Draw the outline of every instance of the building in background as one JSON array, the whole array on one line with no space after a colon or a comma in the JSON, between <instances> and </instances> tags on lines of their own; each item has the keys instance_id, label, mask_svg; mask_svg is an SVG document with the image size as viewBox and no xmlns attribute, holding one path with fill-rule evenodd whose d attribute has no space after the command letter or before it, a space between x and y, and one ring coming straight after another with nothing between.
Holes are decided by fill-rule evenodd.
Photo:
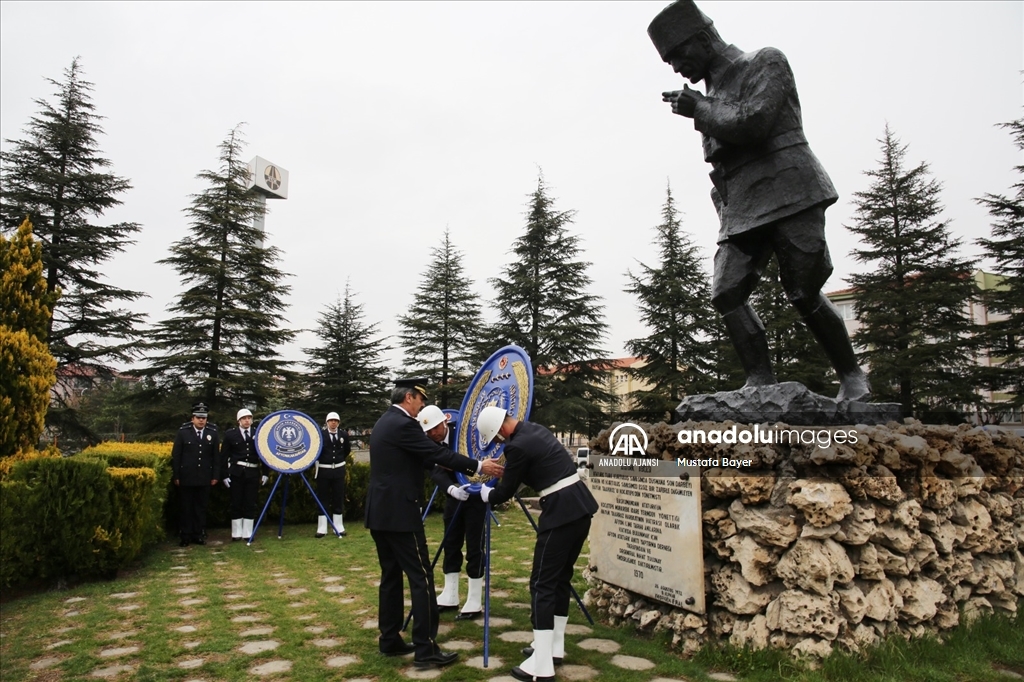
<instances>
[{"instance_id":1,"label":"building in background","mask_svg":"<svg viewBox=\"0 0 1024 682\"><path fill-rule=\"evenodd\" d=\"M838 308L851 338L857 332L861 325L856 313L857 290L853 288L848 288L826 293L826 295ZM980 299L970 302L965 311L975 325L982 326L1006 319L1006 315L991 313ZM979 291L983 292L996 288L1002 282L1002 277L979 269L973 275ZM1022 415L1020 410L1009 410L998 415L999 422L1006 424L1022 424ZM984 389L978 389L978 393L989 403L996 403L1008 400L1010 396L1004 393L995 392ZM990 367L999 362L998 356L994 357L984 350L976 359L979 365ZM973 420L979 423L989 421L991 417L975 414Z\"/></svg>"}]
</instances>

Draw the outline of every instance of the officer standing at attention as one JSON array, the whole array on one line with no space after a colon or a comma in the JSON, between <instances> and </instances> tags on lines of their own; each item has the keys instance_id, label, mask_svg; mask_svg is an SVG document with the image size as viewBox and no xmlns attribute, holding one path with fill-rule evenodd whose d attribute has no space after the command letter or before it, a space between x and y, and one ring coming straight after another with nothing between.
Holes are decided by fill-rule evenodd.
<instances>
[{"instance_id":1,"label":"officer standing at attention","mask_svg":"<svg viewBox=\"0 0 1024 682\"><path fill-rule=\"evenodd\" d=\"M178 490L180 505L179 524L180 546L185 548L190 542L205 545L206 514L212 487L216 485L222 468L219 459L219 439L216 426L207 422L208 412L206 405L200 402L193 405L191 422L187 422L180 427L172 448L172 471L173 481Z\"/></svg>"},{"instance_id":2,"label":"officer standing at attention","mask_svg":"<svg viewBox=\"0 0 1024 682\"><path fill-rule=\"evenodd\" d=\"M365 524L374 540L381 568L381 582L379 590L379 650L385 656L398 656L414 652L414 666L422 668L441 667L455 662L459 655L441 651L436 642L439 618L433 579L422 521L424 498L425 470L436 464L467 474L501 475L503 467L493 460L479 461L459 455L427 437L416 418L427 402L424 379L404 379L397 382L391 397L391 406L374 425L370 438L370 475L365 511ZM403 572L409 579L413 615L412 644L405 644L400 633L403 622Z\"/></svg>"},{"instance_id":3,"label":"officer standing at attention","mask_svg":"<svg viewBox=\"0 0 1024 682\"><path fill-rule=\"evenodd\" d=\"M431 478L439 488L447 492L444 514L445 538L443 543L444 555L443 567L445 580L444 587L437 600L440 611L459 608L459 578L463 560L462 547L466 545L468 584L468 599L455 620L474 619L482 614L481 598L482 594L484 559L483 542L486 507L478 496L470 495L467 489L469 485L460 485L453 472L436 464L431 473ZM447 444L450 432L446 415L436 405L429 405L420 412L418 419L427 436L436 442Z\"/></svg>"},{"instance_id":4,"label":"officer standing at attention","mask_svg":"<svg viewBox=\"0 0 1024 682\"><path fill-rule=\"evenodd\" d=\"M230 509L232 541L249 539L252 535L256 512L258 487L268 481L269 467L262 463L256 451L254 434L252 429L253 417L250 410L243 408L237 412L238 427L226 431L221 447L221 460L224 464L226 472L222 481L230 490Z\"/></svg>"},{"instance_id":5,"label":"officer standing at attention","mask_svg":"<svg viewBox=\"0 0 1024 682\"><path fill-rule=\"evenodd\" d=\"M351 451L351 441L347 433L339 428L340 416L335 412L330 412L326 418L326 427L322 429L322 449L318 459L315 477L317 481L317 495L323 505L332 515L332 522L340 537L347 536L343 523L346 483L346 459ZM319 515L315 538L323 538L327 532L327 516Z\"/></svg>"},{"instance_id":6,"label":"officer standing at attention","mask_svg":"<svg viewBox=\"0 0 1024 682\"><path fill-rule=\"evenodd\" d=\"M505 442L506 471L499 484L493 488L483 486L479 494L484 502L496 505L511 499L522 482L539 491L541 510L530 581L531 607L534 641L522 653L529 657L510 672L517 680L554 680L554 664L564 659L564 636L567 622L574 565L588 536L592 517L599 509L599 505L579 476L575 466L562 445L549 430L540 425L514 419L502 407L488 406L481 411L477 424L481 444L487 444L497 437Z\"/></svg>"}]
</instances>

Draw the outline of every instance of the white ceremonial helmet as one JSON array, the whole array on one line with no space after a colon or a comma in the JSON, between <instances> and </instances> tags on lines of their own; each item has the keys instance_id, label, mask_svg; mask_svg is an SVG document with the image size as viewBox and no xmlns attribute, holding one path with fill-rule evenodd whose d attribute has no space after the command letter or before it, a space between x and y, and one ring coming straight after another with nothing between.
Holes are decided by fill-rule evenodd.
<instances>
[{"instance_id":1,"label":"white ceremonial helmet","mask_svg":"<svg viewBox=\"0 0 1024 682\"><path fill-rule=\"evenodd\" d=\"M417 418L424 432L428 431L446 420L446 416L440 408L435 405L426 405L419 413Z\"/></svg>"},{"instance_id":2,"label":"white ceremonial helmet","mask_svg":"<svg viewBox=\"0 0 1024 682\"><path fill-rule=\"evenodd\" d=\"M333 411L327 414L325 421L329 421L334 420L341 422L340 417L338 413Z\"/></svg>"},{"instance_id":3,"label":"white ceremonial helmet","mask_svg":"<svg viewBox=\"0 0 1024 682\"><path fill-rule=\"evenodd\" d=\"M247 408L243 408L238 411L236 417L236 421L240 421L244 417L251 417L253 416L250 410L246 409Z\"/></svg>"},{"instance_id":4,"label":"white ceremonial helmet","mask_svg":"<svg viewBox=\"0 0 1024 682\"><path fill-rule=\"evenodd\" d=\"M497 406L492 405L483 408L477 420L477 427L479 434L481 443L488 444L495 438L507 414L506 410Z\"/></svg>"}]
</instances>

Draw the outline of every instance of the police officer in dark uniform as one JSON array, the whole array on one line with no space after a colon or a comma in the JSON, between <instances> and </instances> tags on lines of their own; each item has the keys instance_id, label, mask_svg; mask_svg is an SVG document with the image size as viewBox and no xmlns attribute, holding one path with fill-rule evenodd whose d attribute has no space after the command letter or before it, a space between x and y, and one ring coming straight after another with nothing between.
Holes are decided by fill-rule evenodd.
<instances>
[{"instance_id":1,"label":"police officer in dark uniform","mask_svg":"<svg viewBox=\"0 0 1024 682\"><path fill-rule=\"evenodd\" d=\"M317 481L317 496L323 505L332 515L332 521L339 538L347 535L343 523L346 483L346 459L351 451L351 441L347 433L339 428L340 416L335 412L330 412L326 418L326 426L322 430L322 449L318 459L315 477ZM319 514L316 538L323 538L327 532L327 517Z\"/></svg>"},{"instance_id":2,"label":"police officer in dark uniform","mask_svg":"<svg viewBox=\"0 0 1024 682\"><path fill-rule=\"evenodd\" d=\"M477 422L480 443L487 444L497 436L506 441L505 449L506 469L500 483L494 488L483 486L479 494L485 503L500 504L513 497L522 482L540 492L541 511L530 582L534 642L522 652L529 657L510 672L518 680L554 680L554 662L564 658L564 636L567 622L574 565L588 536L592 517L599 509L599 505L579 476L576 468L562 444L543 426L529 422L521 422L509 416L504 408L489 405L482 410Z\"/></svg>"},{"instance_id":3,"label":"police officer in dark uniform","mask_svg":"<svg viewBox=\"0 0 1024 682\"><path fill-rule=\"evenodd\" d=\"M484 524L486 516L486 506L479 497L468 492L469 485L461 485L453 472L436 464L430 475L436 486L447 493L444 514L445 535L443 544L444 556L443 566L445 585L437 600L440 611L459 608L459 578L464 556L462 549L466 545L465 555L468 579L468 592L466 601L455 620L473 619L483 614L481 605L484 565ZM425 433L434 441L448 445L449 436L456 428L441 409L434 405L429 405L420 412L418 419Z\"/></svg>"},{"instance_id":4,"label":"police officer in dark uniform","mask_svg":"<svg viewBox=\"0 0 1024 682\"><path fill-rule=\"evenodd\" d=\"M457 454L443 445L430 441L415 418L427 403L424 378L398 380L391 397L392 405L374 425L370 438L370 474L365 511L365 524L374 540L381 568L381 582L379 590L379 649L382 654L392 656L415 652L414 664L420 668L440 667L454 662L459 655L441 651L435 640L439 624L438 609L422 520L424 497L425 470L436 464L468 474L500 475L504 468L492 460L481 462ZM412 644L403 643L400 632L403 622L403 573L408 577L412 602L413 621Z\"/></svg>"},{"instance_id":5,"label":"police officer in dark uniform","mask_svg":"<svg viewBox=\"0 0 1024 682\"><path fill-rule=\"evenodd\" d=\"M206 515L211 490L217 483L222 467L220 461L218 432L216 426L208 423L208 409L204 403L195 403L192 408L192 419L181 426L172 448L172 474L174 483L177 487L180 503L179 527L181 548L192 542L201 545L205 544Z\"/></svg>"},{"instance_id":6,"label":"police officer in dark uniform","mask_svg":"<svg viewBox=\"0 0 1024 682\"><path fill-rule=\"evenodd\" d=\"M238 427L230 429L225 433L221 447L221 458L225 466L223 482L230 490L230 509L232 542L251 538L256 512L258 487L267 482L270 470L260 459L256 451L252 412L244 408L237 412Z\"/></svg>"}]
</instances>

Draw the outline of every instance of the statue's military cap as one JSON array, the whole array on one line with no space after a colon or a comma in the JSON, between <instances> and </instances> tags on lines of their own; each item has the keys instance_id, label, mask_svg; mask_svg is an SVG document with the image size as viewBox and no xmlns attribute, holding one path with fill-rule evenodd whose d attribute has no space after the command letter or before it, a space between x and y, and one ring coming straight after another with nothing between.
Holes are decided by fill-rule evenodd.
<instances>
[{"instance_id":1,"label":"statue's military cap","mask_svg":"<svg viewBox=\"0 0 1024 682\"><path fill-rule=\"evenodd\" d=\"M659 13L648 27L648 34L658 51L662 59L667 62L672 51L677 47L706 28L712 26L713 22L699 10L693 0L677 0Z\"/></svg>"}]
</instances>

